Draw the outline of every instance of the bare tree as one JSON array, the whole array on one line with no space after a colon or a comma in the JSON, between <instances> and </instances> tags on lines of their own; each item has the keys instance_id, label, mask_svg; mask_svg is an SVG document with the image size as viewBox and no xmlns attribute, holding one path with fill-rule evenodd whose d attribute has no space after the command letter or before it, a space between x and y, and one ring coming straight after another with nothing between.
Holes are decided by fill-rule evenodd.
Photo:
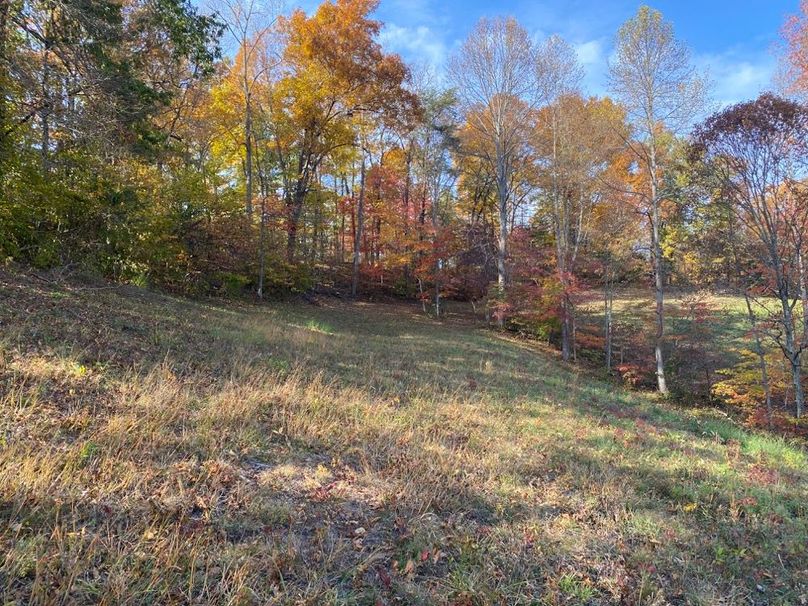
<instances>
[{"instance_id":1,"label":"bare tree","mask_svg":"<svg viewBox=\"0 0 808 606\"><path fill-rule=\"evenodd\" d=\"M661 244L662 219L660 208L665 193L660 190L664 168L660 138L664 131L675 133L684 131L704 108L706 95L706 81L691 64L689 48L675 37L672 25L663 19L662 13L642 5L636 16L626 22L617 33L615 57L610 64L610 82L613 93L624 105L640 141L628 143L648 177L648 191L641 192L650 226L656 305L656 327L655 352L658 389L661 394L668 394L663 353L664 337L664 267Z\"/></svg>"},{"instance_id":2,"label":"bare tree","mask_svg":"<svg viewBox=\"0 0 808 606\"><path fill-rule=\"evenodd\" d=\"M514 181L512 177L524 152L527 125L542 96L537 75L537 52L529 34L515 19L509 18L481 19L449 63L449 75L457 90L458 98L470 124L488 144L485 159L495 175L499 216L497 271L498 287L501 293L505 291L509 209L512 202Z\"/></svg>"}]
</instances>

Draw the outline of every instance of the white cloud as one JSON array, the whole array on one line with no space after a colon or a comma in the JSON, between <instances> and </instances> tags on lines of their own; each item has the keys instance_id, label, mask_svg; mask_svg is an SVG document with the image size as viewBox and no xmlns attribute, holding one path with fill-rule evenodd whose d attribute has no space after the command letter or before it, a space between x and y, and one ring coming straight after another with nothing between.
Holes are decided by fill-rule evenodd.
<instances>
[{"instance_id":1,"label":"white cloud","mask_svg":"<svg viewBox=\"0 0 808 606\"><path fill-rule=\"evenodd\" d=\"M447 56L447 48L441 37L434 33L428 26L406 27L399 26L394 23L386 23L380 35L380 42L388 50L400 53L407 61L425 63L436 70L440 70L444 64Z\"/></svg>"},{"instance_id":2,"label":"white cloud","mask_svg":"<svg viewBox=\"0 0 808 606\"><path fill-rule=\"evenodd\" d=\"M724 53L708 55L699 55L694 58L698 67L706 71L712 87L713 99L719 105L724 106L742 101L754 99L762 92L773 88L773 77L777 68L776 60L770 53L762 52L756 55L743 56L735 51L730 50Z\"/></svg>"},{"instance_id":3,"label":"white cloud","mask_svg":"<svg viewBox=\"0 0 808 606\"><path fill-rule=\"evenodd\" d=\"M595 39L573 44L575 50L579 61L584 70L583 92L587 95L594 95L601 96L606 94L606 77L608 70L608 59L607 48L602 39Z\"/></svg>"},{"instance_id":4,"label":"white cloud","mask_svg":"<svg viewBox=\"0 0 808 606\"><path fill-rule=\"evenodd\" d=\"M577 44L574 48L581 63L584 67L591 65L600 64L604 62L603 46L600 40L590 40L590 41Z\"/></svg>"}]
</instances>

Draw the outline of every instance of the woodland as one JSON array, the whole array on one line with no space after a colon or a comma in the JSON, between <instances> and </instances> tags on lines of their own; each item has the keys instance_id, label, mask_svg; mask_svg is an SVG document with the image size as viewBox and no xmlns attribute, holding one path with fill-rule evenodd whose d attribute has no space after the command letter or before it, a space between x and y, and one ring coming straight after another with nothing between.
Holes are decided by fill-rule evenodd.
<instances>
[{"instance_id":1,"label":"woodland","mask_svg":"<svg viewBox=\"0 0 808 606\"><path fill-rule=\"evenodd\" d=\"M576 48L558 35L536 39L516 16L482 17L441 67L411 64L384 47L377 0L327 0L309 12L259 0L0 0L0 597L3 604L805 604L808 599L808 492L805 358L808 327L808 0L783 21L778 47L779 75L770 92L730 106L715 102L712 83L663 13L644 5L615 32L605 96L589 94Z\"/></svg>"},{"instance_id":2,"label":"woodland","mask_svg":"<svg viewBox=\"0 0 808 606\"><path fill-rule=\"evenodd\" d=\"M710 82L691 63L689 51L660 13L645 6L617 32L608 98L590 97L581 88L583 69L572 46L556 35L536 42L514 17L482 19L439 75L424 67L411 67L381 46L373 1L326 2L310 15L248 0L227 0L204 12L182 0L82 2L4 2L0 39L3 61L1 255L36 268L81 267L114 280L198 295L274 297L332 288L354 297L375 292L422 301L424 311L440 317L444 300L471 301L493 325L558 346L564 360L592 361L626 381L689 399L736 404L769 424L803 414L802 352L808 343L808 310L803 237L808 210L803 183L807 115L797 98L805 86L805 16L794 16L783 25L784 96L771 93L710 115ZM745 347L715 352L712 331L719 330L723 311L708 294L732 294L747 306ZM612 306L616 290L647 288L654 298L654 317L626 329ZM679 327L666 328L665 289L688 291ZM603 319L579 318L581 305L598 296L602 292Z\"/></svg>"}]
</instances>

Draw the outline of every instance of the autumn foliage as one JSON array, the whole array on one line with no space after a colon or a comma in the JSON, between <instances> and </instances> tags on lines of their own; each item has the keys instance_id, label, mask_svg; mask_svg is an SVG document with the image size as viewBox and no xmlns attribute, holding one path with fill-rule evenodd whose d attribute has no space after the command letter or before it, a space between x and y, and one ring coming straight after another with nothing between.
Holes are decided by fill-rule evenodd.
<instances>
[{"instance_id":1,"label":"autumn foliage","mask_svg":"<svg viewBox=\"0 0 808 606\"><path fill-rule=\"evenodd\" d=\"M8 70L0 70L0 253L3 259L40 268L95 272L112 279L197 295L268 298L324 291L339 296L399 297L417 302L425 313L441 317L453 301L469 304L479 321L557 347L564 361L589 366L636 388L653 389L681 401L725 405L773 425L778 414L803 416L802 363L808 302L804 234L808 217L804 162L808 125L804 105L769 94L718 113L693 130L694 119L703 110L706 81L661 13L644 6L618 30L610 71L610 96L594 97L582 89L583 70L573 46L558 36L536 41L516 18L483 18L448 60L444 75L413 67L382 45L384 24L376 18L378 0L329 0L312 10L280 12L256 0L220 0L208 15L186 0L75 2L25 1L1 4L0 44ZM792 93L805 89L806 4L784 24L784 69ZM725 344L718 293L744 299L743 345ZM94 39L93 53L83 52L82 40ZM792 382L784 383L783 358ZM653 291L652 309L643 297Z\"/></svg>"}]
</instances>

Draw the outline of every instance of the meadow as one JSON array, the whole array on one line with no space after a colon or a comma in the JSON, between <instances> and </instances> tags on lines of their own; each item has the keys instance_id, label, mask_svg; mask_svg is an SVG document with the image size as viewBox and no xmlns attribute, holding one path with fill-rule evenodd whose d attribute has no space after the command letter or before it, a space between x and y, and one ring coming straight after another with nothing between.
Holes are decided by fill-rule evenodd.
<instances>
[{"instance_id":1,"label":"meadow","mask_svg":"<svg viewBox=\"0 0 808 606\"><path fill-rule=\"evenodd\" d=\"M2 270L0 281L0 600L4 604L554 604L804 604L808 599L808 460L800 443L749 431L716 409L681 407L620 387L579 366L564 365L552 350L492 331L459 310L440 321L423 316L419 306L402 303L349 302L336 298L256 304L178 298L134 287L45 278Z\"/></svg>"}]
</instances>

